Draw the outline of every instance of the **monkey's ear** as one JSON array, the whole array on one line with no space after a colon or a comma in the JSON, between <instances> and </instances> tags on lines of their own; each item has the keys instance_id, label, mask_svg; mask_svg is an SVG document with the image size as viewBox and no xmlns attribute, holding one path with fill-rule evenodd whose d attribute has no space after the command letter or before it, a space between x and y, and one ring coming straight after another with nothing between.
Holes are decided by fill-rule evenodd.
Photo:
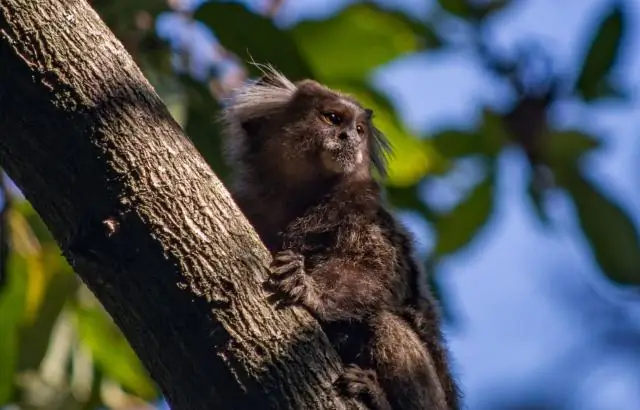
<instances>
[{"instance_id":1,"label":"monkey's ear","mask_svg":"<svg viewBox=\"0 0 640 410\"><path fill-rule=\"evenodd\" d=\"M364 110L368 120L371 121L373 118L374 113L372 109L366 108Z\"/></svg>"}]
</instances>

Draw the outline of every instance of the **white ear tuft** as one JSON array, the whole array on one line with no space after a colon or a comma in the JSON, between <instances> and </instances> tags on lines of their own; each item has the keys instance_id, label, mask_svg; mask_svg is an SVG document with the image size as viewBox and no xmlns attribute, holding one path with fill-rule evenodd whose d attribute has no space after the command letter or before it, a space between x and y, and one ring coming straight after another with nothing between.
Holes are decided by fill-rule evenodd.
<instances>
[{"instance_id":1,"label":"white ear tuft","mask_svg":"<svg viewBox=\"0 0 640 410\"><path fill-rule=\"evenodd\" d=\"M235 123L239 124L255 118L263 117L281 108L290 101L297 88L295 84L288 79L281 73L272 66L267 64L251 63L259 68L264 74L259 80L241 87L236 93L228 102L223 114L224 119L229 123Z\"/></svg>"}]
</instances>

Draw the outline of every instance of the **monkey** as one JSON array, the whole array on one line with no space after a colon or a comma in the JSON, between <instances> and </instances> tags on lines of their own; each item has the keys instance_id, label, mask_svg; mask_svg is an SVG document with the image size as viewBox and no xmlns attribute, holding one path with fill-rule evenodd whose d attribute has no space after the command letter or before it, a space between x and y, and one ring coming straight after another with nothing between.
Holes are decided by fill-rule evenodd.
<instances>
[{"instance_id":1,"label":"monkey","mask_svg":"<svg viewBox=\"0 0 640 410\"><path fill-rule=\"evenodd\" d=\"M439 325L439 313L434 300L420 293L418 283L421 272L413 256L413 246L409 236L392 215L383 199L382 187L377 176L386 176L386 159L392 148L385 137L373 124L373 113L353 98L310 79L292 82L271 66L262 66L264 76L238 90L222 111L226 158L233 172L230 190L232 197L273 256L268 284L282 302L304 306L318 321L345 365L345 373L335 382L345 395L359 398L373 410L458 410L459 392L450 372Z\"/></svg>"}]
</instances>

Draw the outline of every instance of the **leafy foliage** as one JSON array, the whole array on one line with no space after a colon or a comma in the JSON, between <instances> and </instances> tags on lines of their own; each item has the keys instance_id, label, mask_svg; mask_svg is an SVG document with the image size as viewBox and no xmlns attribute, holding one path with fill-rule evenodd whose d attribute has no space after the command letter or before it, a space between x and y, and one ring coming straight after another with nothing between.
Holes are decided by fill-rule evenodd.
<instances>
[{"instance_id":1,"label":"leafy foliage","mask_svg":"<svg viewBox=\"0 0 640 410\"><path fill-rule=\"evenodd\" d=\"M439 0L440 6L446 11L460 17L469 17L473 11L472 7L467 0Z\"/></svg>"},{"instance_id":2,"label":"leafy foliage","mask_svg":"<svg viewBox=\"0 0 640 410\"><path fill-rule=\"evenodd\" d=\"M14 383L14 373L17 367L17 362L19 342L18 331L19 333L19 326L23 319L27 285L27 276L23 269L25 261L21 261L18 255L12 255L10 259L4 262L8 264L7 272L11 272L11 277L6 278L3 291L0 295L0 307L2 314L0 317L0 359L3 364L0 368L0 403L6 403L13 399ZM20 272L16 275L14 272Z\"/></svg>"},{"instance_id":3,"label":"leafy foliage","mask_svg":"<svg viewBox=\"0 0 640 410\"><path fill-rule=\"evenodd\" d=\"M610 94L613 88L607 80L607 76L617 60L622 44L622 37L625 30L625 20L622 7L620 2L615 2L614 7L605 15L597 29L585 56L581 71L578 77L576 85L577 90L585 99L590 100Z\"/></svg>"},{"instance_id":4,"label":"leafy foliage","mask_svg":"<svg viewBox=\"0 0 640 410\"><path fill-rule=\"evenodd\" d=\"M520 69L530 63L526 48L515 58L497 57L483 40L482 30L488 16L508 9L512 1L439 0L438 13L420 18L367 1L354 3L323 19L301 21L285 28L267 13L256 12L234 2L205 2L193 14L171 11L183 21L205 23L220 42L206 46L219 51L204 67L205 76L189 76L201 62L191 48L188 34L170 48L153 28L153 20L170 9L162 0L128 1L91 1L94 6L132 54L206 160L224 180L228 172L222 160L220 135L216 116L230 89L259 71L245 62L271 63L293 79L311 77L354 96L375 111L375 124L388 136L395 151L389 162L388 201L397 208L415 211L431 225L437 238L428 258L428 270L438 272L438 263L473 243L495 213L498 158L507 147L522 150L532 166L531 179L523 190L539 219L552 227L544 199L549 190L562 190L573 200L580 225L595 259L608 278L624 284L640 284L640 242L637 229L625 209L586 177L581 166L586 156L596 153L607 141L580 130L560 130L551 125L546 115L558 98L557 89L565 89L587 102L620 94L610 79L627 29L626 10L619 1L605 11L588 44L574 85L549 71L540 82L529 84ZM116 407L154 399L159 393L122 335L82 284L77 281L45 226L25 200L7 190L8 210L4 214L5 239L11 252L1 262L7 275L0 283L0 404L15 403L35 409ZM432 52L434 47L469 52L449 40L440 22L453 17L473 34L469 42L485 68L508 84L516 98L512 105L500 112L484 106L480 120L472 129L452 126L433 135L420 136L403 122L389 97L375 88L369 79L382 66L406 56ZM436 211L425 199L420 188L435 178L451 176L459 162L469 158L479 159L484 177L446 212ZM551 174L552 183L540 178L541 170ZM82 368L89 379L84 381L76 374ZM243 69L228 71L229 66Z\"/></svg>"},{"instance_id":5,"label":"leafy foliage","mask_svg":"<svg viewBox=\"0 0 640 410\"><path fill-rule=\"evenodd\" d=\"M619 283L626 284L637 284L640 270L640 236L630 217L626 211L586 178L577 168L566 165L561 182L574 202L580 224L586 236L587 241L594 254L595 259L609 277Z\"/></svg>"},{"instance_id":6,"label":"leafy foliage","mask_svg":"<svg viewBox=\"0 0 640 410\"><path fill-rule=\"evenodd\" d=\"M375 68L409 52L415 52L421 49L421 36L425 27L403 14L385 11L371 3L351 5L331 19L315 21L305 21L298 24L288 31L314 70L316 77L325 81L332 79L354 79L359 80L365 77ZM357 60L353 58L355 52L358 56Z\"/></svg>"},{"instance_id":7,"label":"leafy foliage","mask_svg":"<svg viewBox=\"0 0 640 410\"><path fill-rule=\"evenodd\" d=\"M86 347L104 374L110 376L128 390L141 397L148 399L154 398L156 391L146 372L128 343L122 336L115 324L108 320L103 311L97 307L75 307L75 318L80 340Z\"/></svg>"},{"instance_id":8,"label":"leafy foliage","mask_svg":"<svg viewBox=\"0 0 640 410\"><path fill-rule=\"evenodd\" d=\"M451 211L443 215L438 216L435 222L435 227L437 234L437 241L434 252L437 256L449 254L454 252L469 244L487 222L492 214L494 199L494 182L491 177L487 177L474 187L468 195Z\"/></svg>"},{"instance_id":9,"label":"leafy foliage","mask_svg":"<svg viewBox=\"0 0 640 410\"><path fill-rule=\"evenodd\" d=\"M144 399L154 399L158 393L153 383L123 336L90 293L78 281L40 218L24 199L12 198L8 215L10 230L10 255L6 261L8 276L0 293L0 363L0 403L5 404L20 398L23 403L40 402L42 408L53 408L61 400L67 405L80 405L79 398L85 397L85 404L100 405L99 391L94 391L94 386L78 380L78 363L84 363L93 374L100 373L104 382L118 385L130 393L124 393L119 405L132 393ZM32 381L21 391L20 378ZM52 391L41 387L42 383L59 387ZM78 385L84 385L87 394L80 394ZM69 320L74 315L77 321Z\"/></svg>"},{"instance_id":10,"label":"leafy foliage","mask_svg":"<svg viewBox=\"0 0 640 410\"><path fill-rule=\"evenodd\" d=\"M463 0L439 0L438 2L442 9L458 17L474 20L486 18L488 16L493 13L501 10L510 4L512 0L491 0L485 1Z\"/></svg>"},{"instance_id":11,"label":"leafy foliage","mask_svg":"<svg viewBox=\"0 0 640 410\"><path fill-rule=\"evenodd\" d=\"M194 17L212 27L223 45L233 51L245 61L269 62L288 75L294 78L304 78L314 76L307 62L301 55L302 51L293 39L285 32L277 28L271 19L253 13L241 4L212 2L203 4L196 12ZM254 68L253 74L257 73ZM250 31L246 27L251 27Z\"/></svg>"}]
</instances>

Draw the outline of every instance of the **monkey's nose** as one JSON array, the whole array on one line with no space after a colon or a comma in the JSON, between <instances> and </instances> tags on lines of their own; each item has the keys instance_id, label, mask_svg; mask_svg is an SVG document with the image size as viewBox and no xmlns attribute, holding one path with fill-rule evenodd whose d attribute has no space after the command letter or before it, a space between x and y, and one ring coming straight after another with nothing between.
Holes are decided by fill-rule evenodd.
<instances>
[{"instance_id":1,"label":"monkey's nose","mask_svg":"<svg viewBox=\"0 0 640 410\"><path fill-rule=\"evenodd\" d=\"M361 140L360 136L357 132L353 131L354 132L344 131L346 132L341 132L338 136L339 140L343 143L355 144L359 144Z\"/></svg>"}]
</instances>

